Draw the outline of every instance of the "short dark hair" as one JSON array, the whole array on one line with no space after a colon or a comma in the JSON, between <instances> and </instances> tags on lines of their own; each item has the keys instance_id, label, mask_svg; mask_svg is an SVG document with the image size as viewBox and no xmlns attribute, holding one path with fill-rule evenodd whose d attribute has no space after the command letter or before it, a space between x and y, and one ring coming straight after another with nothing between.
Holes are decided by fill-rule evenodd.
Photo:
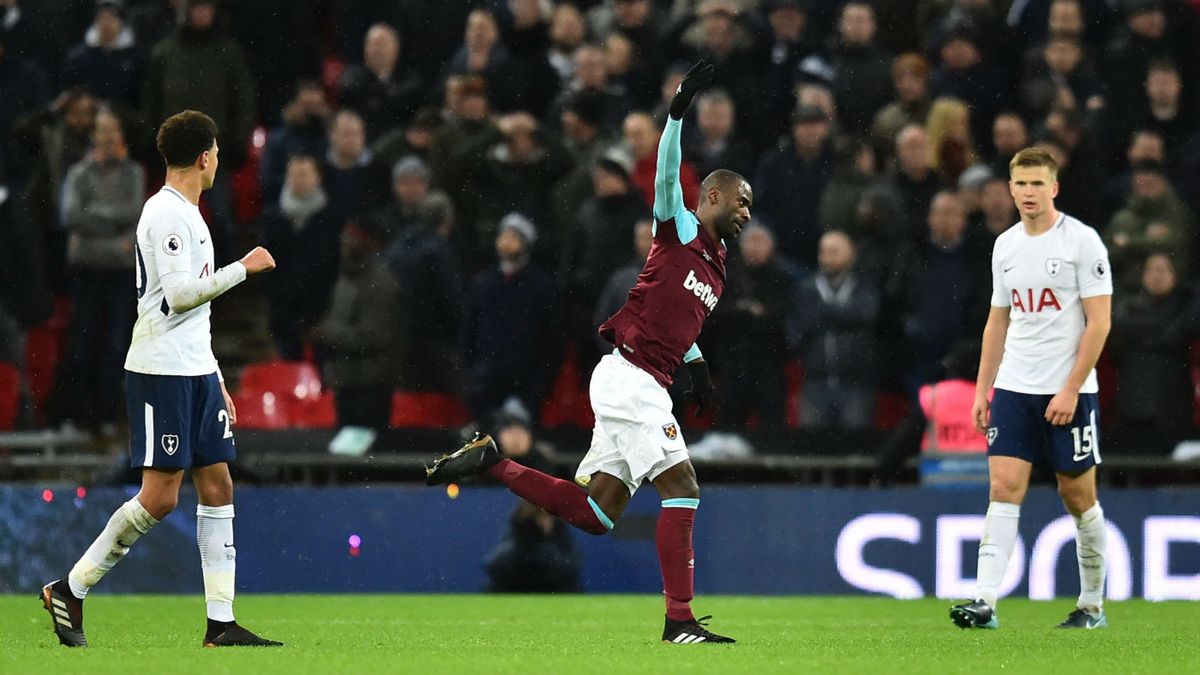
<instances>
[{"instance_id":1,"label":"short dark hair","mask_svg":"<svg viewBox=\"0 0 1200 675\"><path fill-rule=\"evenodd\" d=\"M192 110L185 110L170 117L162 123L156 137L156 147L168 166L178 168L191 166L202 153L211 149L218 132L216 124L212 118L203 113Z\"/></svg>"},{"instance_id":2,"label":"short dark hair","mask_svg":"<svg viewBox=\"0 0 1200 675\"><path fill-rule=\"evenodd\" d=\"M710 173L702 182L701 187L702 191L706 192L713 187L723 190L733 187L740 183L750 184L746 178L739 173L726 169L717 169Z\"/></svg>"}]
</instances>

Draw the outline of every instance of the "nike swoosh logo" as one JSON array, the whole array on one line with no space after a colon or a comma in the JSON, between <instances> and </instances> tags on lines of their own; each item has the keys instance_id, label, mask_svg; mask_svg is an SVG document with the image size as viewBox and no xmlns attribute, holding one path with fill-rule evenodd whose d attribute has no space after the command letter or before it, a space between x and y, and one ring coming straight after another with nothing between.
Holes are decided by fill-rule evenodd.
<instances>
[{"instance_id":1,"label":"nike swoosh logo","mask_svg":"<svg viewBox=\"0 0 1200 675\"><path fill-rule=\"evenodd\" d=\"M1082 454L1077 454L1073 455L1073 461L1077 462L1082 461L1088 458L1091 454L1090 450L1089 452Z\"/></svg>"},{"instance_id":2,"label":"nike swoosh logo","mask_svg":"<svg viewBox=\"0 0 1200 675\"><path fill-rule=\"evenodd\" d=\"M202 246L207 240L205 239L200 239L199 242Z\"/></svg>"},{"instance_id":3,"label":"nike swoosh logo","mask_svg":"<svg viewBox=\"0 0 1200 675\"><path fill-rule=\"evenodd\" d=\"M1003 272L1006 273L1010 271L1015 268L1015 265L1003 269Z\"/></svg>"},{"instance_id":4,"label":"nike swoosh logo","mask_svg":"<svg viewBox=\"0 0 1200 675\"><path fill-rule=\"evenodd\" d=\"M234 547L234 544L230 543L225 543L223 547L230 548Z\"/></svg>"}]
</instances>

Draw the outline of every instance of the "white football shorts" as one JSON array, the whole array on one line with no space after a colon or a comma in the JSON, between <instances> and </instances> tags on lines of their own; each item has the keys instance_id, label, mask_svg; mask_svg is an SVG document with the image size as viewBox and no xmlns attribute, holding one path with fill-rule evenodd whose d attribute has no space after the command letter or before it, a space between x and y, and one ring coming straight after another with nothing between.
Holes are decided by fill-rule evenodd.
<instances>
[{"instance_id":1,"label":"white football shorts","mask_svg":"<svg viewBox=\"0 0 1200 675\"><path fill-rule=\"evenodd\" d=\"M688 453L679 424L672 413L672 402L668 393L651 375L614 352L604 356L593 371L589 391L595 422L590 448L576 471L576 482L586 486L594 472L601 472L615 476L624 482L632 495L645 480L653 480L670 468L688 459Z\"/></svg>"}]
</instances>

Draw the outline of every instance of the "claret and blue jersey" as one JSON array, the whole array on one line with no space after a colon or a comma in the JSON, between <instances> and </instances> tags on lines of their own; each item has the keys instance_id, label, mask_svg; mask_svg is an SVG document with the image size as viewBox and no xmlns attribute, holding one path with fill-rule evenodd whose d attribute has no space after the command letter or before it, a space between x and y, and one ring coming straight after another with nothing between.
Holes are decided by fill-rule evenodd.
<instances>
[{"instance_id":1,"label":"claret and blue jersey","mask_svg":"<svg viewBox=\"0 0 1200 675\"><path fill-rule=\"evenodd\" d=\"M643 270L623 307L600 327L600 334L615 346L626 360L647 371L664 387L669 386L681 361L691 361L701 357L695 342L707 317L715 308L724 289L726 248L722 242L715 241L700 225L696 215L685 206L679 181L681 121L669 117L660 140L655 186L654 219L654 240Z\"/></svg>"}]
</instances>

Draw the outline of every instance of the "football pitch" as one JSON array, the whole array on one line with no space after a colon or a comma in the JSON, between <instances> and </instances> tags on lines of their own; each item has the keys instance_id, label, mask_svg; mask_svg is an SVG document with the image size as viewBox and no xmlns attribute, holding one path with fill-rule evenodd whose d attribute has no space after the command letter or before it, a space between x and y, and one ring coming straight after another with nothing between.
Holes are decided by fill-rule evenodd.
<instances>
[{"instance_id":1,"label":"football pitch","mask_svg":"<svg viewBox=\"0 0 1200 675\"><path fill-rule=\"evenodd\" d=\"M936 600L902 601L873 598L703 596L694 605L701 612L717 615L711 629L738 638L737 645L678 646L661 644L662 602L658 596L631 595L529 596L439 595L239 595L238 620L262 635L288 643L280 649L201 649L203 602L200 596L122 596L97 593L88 600L85 624L91 647L85 650L58 647L47 616L34 596L0 596L0 674L15 675L253 674L272 675L408 673L623 674L804 673L1068 673L1194 673L1200 660L1196 634L1200 604L1123 601L1108 606L1110 629L1093 631L1063 631L1052 628L1072 609L1072 601L1036 602L1008 599L1001 604L1002 629L961 631L947 620L948 602Z\"/></svg>"}]
</instances>

